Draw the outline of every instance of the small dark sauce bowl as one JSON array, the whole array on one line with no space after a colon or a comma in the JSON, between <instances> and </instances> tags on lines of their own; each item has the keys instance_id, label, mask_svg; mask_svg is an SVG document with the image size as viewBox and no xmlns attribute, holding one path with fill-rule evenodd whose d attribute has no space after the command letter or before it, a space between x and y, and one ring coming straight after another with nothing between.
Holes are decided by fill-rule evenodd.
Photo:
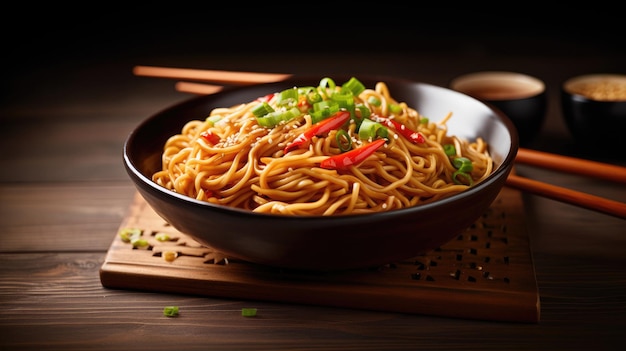
<instances>
[{"instance_id":1,"label":"small dark sauce bowl","mask_svg":"<svg viewBox=\"0 0 626 351\"><path fill-rule=\"evenodd\" d=\"M503 112L513 123L517 129L521 146L527 146L532 143L540 132L547 113L547 96L545 83L539 79L522 73L499 71L484 71L462 75L452 80L448 86L452 89L473 97Z\"/></svg>"},{"instance_id":2,"label":"small dark sauce bowl","mask_svg":"<svg viewBox=\"0 0 626 351\"><path fill-rule=\"evenodd\" d=\"M623 139L626 134L626 75L614 74L590 74L570 78L561 85L561 100L562 114L565 122L576 142L579 146L597 153L614 154L621 153L624 160Z\"/></svg>"}]
</instances>

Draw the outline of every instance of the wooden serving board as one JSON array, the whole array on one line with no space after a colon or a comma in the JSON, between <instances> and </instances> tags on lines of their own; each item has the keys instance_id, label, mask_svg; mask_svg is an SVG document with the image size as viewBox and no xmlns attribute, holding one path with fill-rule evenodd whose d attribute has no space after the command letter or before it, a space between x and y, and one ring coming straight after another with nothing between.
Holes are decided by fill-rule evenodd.
<instances>
[{"instance_id":1,"label":"wooden serving board","mask_svg":"<svg viewBox=\"0 0 626 351\"><path fill-rule=\"evenodd\" d=\"M148 206L138 193L119 228L139 228L150 245L144 249L135 249L116 234L100 270L101 284L108 288L142 290L250 300L259 300L349 308L483 320L538 323L540 315L540 301L524 217L523 203L519 191L505 187L487 212L469 228L455 239L425 255L375 268L333 272L300 272L263 266L229 258L210 248L202 245L171 227ZM156 240L155 235L162 232L169 234L171 240L164 242ZM177 252L177 257L171 262L165 259L163 253L168 251Z\"/></svg>"}]
</instances>

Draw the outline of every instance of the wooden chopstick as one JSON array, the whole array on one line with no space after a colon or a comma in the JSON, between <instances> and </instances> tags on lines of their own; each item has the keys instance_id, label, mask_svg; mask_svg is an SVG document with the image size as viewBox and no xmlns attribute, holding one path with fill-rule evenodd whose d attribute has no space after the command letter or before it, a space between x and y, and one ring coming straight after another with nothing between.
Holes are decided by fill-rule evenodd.
<instances>
[{"instance_id":1,"label":"wooden chopstick","mask_svg":"<svg viewBox=\"0 0 626 351\"><path fill-rule=\"evenodd\" d=\"M514 162L568 173L577 175L581 175L621 183L626 183L626 167L619 166L588 160L523 148L519 148ZM556 200L621 218L626 219L626 204L616 201L558 186L545 183L511 174L507 179L506 185L521 190Z\"/></svg>"},{"instance_id":2,"label":"wooden chopstick","mask_svg":"<svg viewBox=\"0 0 626 351\"><path fill-rule=\"evenodd\" d=\"M190 93L200 95L208 95L216 93L224 89L224 87L220 85L215 85L200 83L186 82L182 81L175 84L175 89L180 92L186 93Z\"/></svg>"},{"instance_id":3,"label":"wooden chopstick","mask_svg":"<svg viewBox=\"0 0 626 351\"><path fill-rule=\"evenodd\" d=\"M150 66L134 66L133 73L138 76L142 76L166 78L201 81L207 81L225 84L247 85L276 82L284 80L292 76L291 74L269 73L243 72L234 71L212 70L177 68Z\"/></svg>"},{"instance_id":4,"label":"wooden chopstick","mask_svg":"<svg viewBox=\"0 0 626 351\"><path fill-rule=\"evenodd\" d=\"M569 173L582 175L626 184L626 168L624 167L559 155L523 148L519 148L515 161L522 164L526 164ZM511 174L506 181L507 186L552 199L621 218L626 218L626 204L620 202L526 178ZM291 74L262 73L229 71L192 69L146 66L135 66L133 70L135 75L144 76L214 82L225 84L249 85L282 81L292 76ZM212 94L221 90L220 86L206 84L185 82L175 84L178 91L197 94Z\"/></svg>"},{"instance_id":5,"label":"wooden chopstick","mask_svg":"<svg viewBox=\"0 0 626 351\"><path fill-rule=\"evenodd\" d=\"M616 201L554 185L510 174L506 181L506 185L517 189L562 202L621 218L626 220L626 203Z\"/></svg>"},{"instance_id":6,"label":"wooden chopstick","mask_svg":"<svg viewBox=\"0 0 626 351\"><path fill-rule=\"evenodd\" d=\"M516 163L524 164L580 175L622 183L626 183L626 167L614 165L588 160L576 158L523 148L519 148L515 159Z\"/></svg>"}]
</instances>

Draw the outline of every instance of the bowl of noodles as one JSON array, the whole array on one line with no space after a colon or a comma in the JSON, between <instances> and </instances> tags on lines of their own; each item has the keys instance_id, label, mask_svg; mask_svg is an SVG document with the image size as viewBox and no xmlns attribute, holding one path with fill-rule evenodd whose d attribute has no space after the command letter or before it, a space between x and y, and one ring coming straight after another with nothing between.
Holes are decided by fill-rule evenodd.
<instances>
[{"instance_id":1,"label":"bowl of noodles","mask_svg":"<svg viewBox=\"0 0 626 351\"><path fill-rule=\"evenodd\" d=\"M512 169L519 142L514 126L507 117L472 97L438 86L389 77L296 77L281 82L231 88L216 94L193 98L159 112L140 123L128 136L123 151L125 169L141 195L157 214L179 231L228 257L257 264L288 269L322 271L377 267L424 254L451 240L484 214L499 193Z\"/></svg>"}]
</instances>

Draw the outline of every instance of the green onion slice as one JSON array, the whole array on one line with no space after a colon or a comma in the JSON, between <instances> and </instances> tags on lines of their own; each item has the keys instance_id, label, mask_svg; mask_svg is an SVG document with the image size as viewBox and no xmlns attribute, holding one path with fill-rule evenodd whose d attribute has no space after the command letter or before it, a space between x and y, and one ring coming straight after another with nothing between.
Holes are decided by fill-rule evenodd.
<instances>
[{"instance_id":1,"label":"green onion slice","mask_svg":"<svg viewBox=\"0 0 626 351\"><path fill-rule=\"evenodd\" d=\"M350 150L352 147L352 142L351 138L348 133L348 132L342 129L339 129L335 135L335 137L338 147L342 153Z\"/></svg>"},{"instance_id":2,"label":"green onion slice","mask_svg":"<svg viewBox=\"0 0 626 351\"><path fill-rule=\"evenodd\" d=\"M314 124L333 115L340 110L339 104L337 102L330 100L326 100L313 104L313 111L309 113L311 114L313 124Z\"/></svg>"},{"instance_id":3,"label":"green onion slice","mask_svg":"<svg viewBox=\"0 0 626 351\"><path fill-rule=\"evenodd\" d=\"M381 124L370 119L364 119L361 124L359 128L358 133L359 138L363 140L374 139L377 137L381 137L384 138L388 136L388 129Z\"/></svg>"},{"instance_id":4,"label":"green onion slice","mask_svg":"<svg viewBox=\"0 0 626 351\"><path fill-rule=\"evenodd\" d=\"M122 241L125 242L130 242L134 240L137 238L141 237L142 231L141 229L137 228L124 228L120 230L118 234Z\"/></svg>"},{"instance_id":5,"label":"green onion slice","mask_svg":"<svg viewBox=\"0 0 626 351\"><path fill-rule=\"evenodd\" d=\"M262 126L267 128L271 128L283 122L287 122L301 115L303 113L296 107L291 107L293 108L283 111L274 111L267 114L261 117L257 117L257 122Z\"/></svg>"},{"instance_id":6,"label":"green onion slice","mask_svg":"<svg viewBox=\"0 0 626 351\"><path fill-rule=\"evenodd\" d=\"M336 102L338 104L339 108L341 108L345 109L350 112L351 112L352 117L354 115L353 111L355 110L355 105L354 96L353 94L349 92L345 93L339 93L337 92L332 95L332 100Z\"/></svg>"},{"instance_id":7,"label":"green onion slice","mask_svg":"<svg viewBox=\"0 0 626 351\"><path fill-rule=\"evenodd\" d=\"M458 170L453 173L452 178L452 179L455 184L466 185L470 186L473 185L473 180L469 174L464 172L458 171Z\"/></svg>"},{"instance_id":8,"label":"green onion slice","mask_svg":"<svg viewBox=\"0 0 626 351\"><path fill-rule=\"evenodd\" d=\"M456 155L456 150L454 145L452 144L444 144L443 147L444 151L447 156L452 156Z\"/></svg>"},{"instance_id":9,"label":"green onion slice","mask_svg":"<svg viewBox=\"0 0 626 351\"><path fill-rule=\"evenodd\" d=\"M471 160L465 157L457 157L452 160L453 165L458 171L468 173L466 172L470 172L473 170L473 166Z\"/></svg>"},{"instance_id":10,"label":"green onion slice","mask_svg":"<svg viewBox=\"0 0 626 351\"><path fill-rule=\"evenodd\" d=\"M371 115L371 111L368 107L363 104L358 104L355 106L358 111L359 111L361 120L362 119L369 119Z\"/></svg>"},{"instance_id":11,"label":"green onion slice","mask_svg":"<svg viewBox=\"0 0 626 351\"><path fill-rule=\"evenodd\" d=\"M357 96L362 93L365 89L365 87L362 82L360 82L357 78L353 77L352 76L349 80L342 85L342 91L349 91L353 96Z\"/></svg>"},{"instance_id":12,"label":"green onion slice","mask_svg":"<svg viewBox=\"0 0 626 351\"><path fill-rule=\"evenodd\" d=\"M177 306L166 306L163 311L163 314L168 317L173 317L178 316L179 312L179 307Z\"/></svg>"},{"instance_id":13,"label":"green onion slice","mask_svg":"<svg viewBox=\"0 0 626 351\"><path fill-rule=\"evenodd\" d=\"M370 96L367 101L370 104L376 107L380 107L381 105L381 100L374 96Z\"/></svg>"},{"instance_id":14,"label":"green onion slice","mask_svg":"<svg viewBox=\"0 0 626 351\"><path fill-rule=\"evenodd\" d=\"M255 308L242 308L241 312L242 316L247 317L253 317L257 315L257 309Z\"/></svg>"},{"instance_id":15,"label":"green onion slice","mask_svg":"<svg viewBox=\"0 0 626 351\"><path fill-rule=\"evenodd\" d=\"M267 115L267 114L275 111L267 102L263 102L252 108L251 112L255 115L254 116L258 118Z\"/></svg>"},{"instance_id":16,"label":"green onion slice","mask_svg":"<svg viewBox=\"0 0 626 351\"><path fill-rule=\"evenodd\" d=\"M394 114L400 114L402 111L402 109L400 105L396 104L390 104L389 107L391 113Z\"/></svg>"},{"instance_id":17,"label":"green onion slice","mask_svg":"<svg viewBox=\"0 0 626 351\"><path fill-rule=\"evenodd\" d=\"M210 116L205 119L211 124L209 125L214 126L221 118L221 116L217 115L213 115L215 116Z\"/></svg>"},{"instance_id":18,"label":"green onion slice","mask_svg":"<svg viewBox=\"0 0 626 351\"><path fill-rule=\"evenodd\" d=\"M161 242L169 241L170 240L170 236L166 233L160 232L155 235L155 239Z\"/></svg>"},{"instance_id":19,"label":"green onion slice","mask_svg":"<svg viewBox=\"0 0 626 351\"><path fill-rule=\"evenodd\" d=\"M277 98L277 102L276 102L278 106L293 106L297 105L298 101L299 94L297 88L291 88L282 91L278 94Z\"/></svg>"},{"instance_id":20,"label":"green onion slice","mask_svg":"<svg viewBox=\"0 0 626 351\"><path fill-rule=\"evenodd\" d=\"M323 94L324 98L329 99L330 95L328 94L328 90L330 90L331 94L333 93L336 87L335 81L330 78L326 77L320 80L319 87Z\"/></svg>"},{"instance_id":21,"label":"green onion slice","mask_svg":"<svg viewBox=\"0 0 626 351\"><path fill-rule=\"evenodd\" d=\"M140 237L135 237L137 238L132 238L130 243L136 248L143 248L149 246L149 242L147 240Z\"/></svg>"},{"instance_id":22,"label":"green onion slice","mask_svg":"<svg viewBox=\"0 0 626 351\"><path fill-rule=\"evenodd\" d=\"M298 90L299 95L305 96L306 100L309 105L313 105L323 100L322 97L318 91L313 87L299 87Z\"/></svg>"}]
</instances>

